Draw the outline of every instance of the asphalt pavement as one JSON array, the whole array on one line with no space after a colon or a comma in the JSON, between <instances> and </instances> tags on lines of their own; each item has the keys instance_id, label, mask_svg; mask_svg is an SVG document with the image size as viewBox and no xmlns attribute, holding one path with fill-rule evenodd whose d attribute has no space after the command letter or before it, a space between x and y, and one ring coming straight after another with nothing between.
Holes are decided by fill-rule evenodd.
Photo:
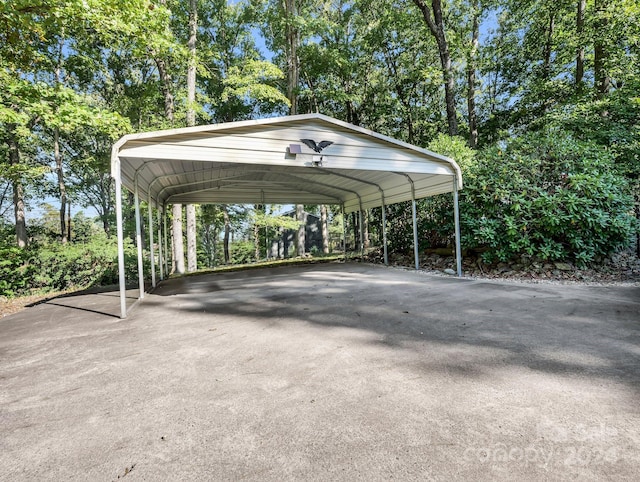
<instances>
[{"instance_id":1,"label":"asphalt pavement","mask_svg":"<svg viewBox=\"0 0 640 482\"><path fill-rule=\"evenodd\" d=\"M192 276L165 281L132 310L128 318L120 321L118 293L113 291L55 298L0 320L0 480L350 480L639 480L640 472L640 287L509 283L468 280L371 265L333 263Z\"/></svg>"}]
</instances>

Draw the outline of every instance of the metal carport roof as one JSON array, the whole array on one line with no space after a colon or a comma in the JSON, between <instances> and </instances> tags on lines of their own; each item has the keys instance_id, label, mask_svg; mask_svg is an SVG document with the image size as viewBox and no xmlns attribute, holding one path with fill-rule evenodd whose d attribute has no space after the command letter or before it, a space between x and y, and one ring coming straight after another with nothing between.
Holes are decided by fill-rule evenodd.
<instances>
[{"instance_id":1,"label":"metal carport roof","mask_svg":"<svg viewBox=\"0 0 640 482\"><path fill-rule=\"evenodd\" d=\"M454 191L457 219L457 190L462 188L462 175L454 160L422 148L319 114L301 115L235 122L126 135L113 146L111 164L116 190L119 242L122 243L121 185L136 194L136 206L139 197L148 201L151 222L151 205L163 210L169 204L183 203L206 204L213 203L340 204L347 213ZM328 145L320 153L308 146L309 139L318 144L323 141ZM124 289L123 253L121 249L121 289ZM143 250L139 244L139 258ZM141 281L141 297L144 286Z\"/></svg>"}]
</instances>

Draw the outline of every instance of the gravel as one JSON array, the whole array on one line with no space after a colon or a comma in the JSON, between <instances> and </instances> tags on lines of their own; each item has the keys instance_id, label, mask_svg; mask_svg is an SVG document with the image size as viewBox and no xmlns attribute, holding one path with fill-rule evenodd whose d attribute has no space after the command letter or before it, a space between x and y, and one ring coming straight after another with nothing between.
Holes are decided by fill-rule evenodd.
<instances>
[{"instance_id":1,"label":"gravel","mask_svg":"<svg viewBox=\"0 0 640 482\"><path fill-rule=\"evenodd\" d=\"M468 256L463 259L463 277L467 279L482 280L500 280L510 282L526 283L565 284L600 286L620 285L625 286L640 286L640 258L630 250L615 254L597 264L581 269L568 262L551 262L525 256L508 263L487 264L478 256ZM420 270L431 275L448 277L455 273L455 257L425 252L420 258ZM402 269L413 269L414 261L413 256L390 254L389 261L391 266ZM364 257L364 261L379 264L383 262L381 250L372 250Z\"/></svg>"}]
</instances>

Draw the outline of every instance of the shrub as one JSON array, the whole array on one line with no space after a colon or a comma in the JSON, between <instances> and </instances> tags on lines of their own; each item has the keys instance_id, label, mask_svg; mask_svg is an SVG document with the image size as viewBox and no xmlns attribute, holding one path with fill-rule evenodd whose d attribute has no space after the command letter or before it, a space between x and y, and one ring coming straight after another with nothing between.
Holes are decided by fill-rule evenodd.
<instances>
[{"instance_id":1,"label":"shrub","mask_svg":"<svg viewBox=\"0 0 640 482\"><path fill-rule=\"evenodd\" d=\"M488 261L505 261L519 255L525 254L548 260L572 260L583 266L628 244L635 227L635 221L630 214L633 206L625 180L615 173L612 157L604 148L595 144L576 140L563 131L547 130L517 139L502 147L493 147L483 152L468 178L462 197L461 211L464 246L468 248L489 248L483 256Z\"/></svg>"},{"instance_id":2,"label":"shrub","mask_svg":"<svg viewBox=\"0 0 640 482\"><path fill-rule=\"evenodd\" d=\"M31 279L34 269L28 262L30 254L28 251L13 247L4 247L0 249L0 296L12 297L17 295L29 288L29 280Z\"/></svg>"},{"instance_id":3,"label":"shrub","mask_svg":"<svg viewBox=\"0 0 640 482\"><path fill-rule=\"evenodd\" d=\"M230 245L231 264L244 264L251 263L255 261L255 245L253 241L236 241Z\"/></svg>"},{"instance_id":4,"label":"shrub","mask_svg":"<svg viewBox=\"0 0 640 482\"><path fill-rule=\"evenodd\" d=\"M453 243L454 230L453 217L453 202L451 194L443 194L417 201L417 224L419 236L419 247L444 247ZM391 205L387 207L387 217L389 226L387 234L389 243L389 247L392 251L408 253L413 251L413 236L411 202L404 202ZM461 168L465 184L471 176L476 160L476 153L468 147L465 140L460 137L452 137L441 133L427 146L430 150L453 158ZM380 214L376 212L375 223L381 223Z\"/></svg>"},{"instance_id":5,"label":"shrub","mask_svg":"<svg viewBox=\"0 0 640 482\"><path fill-rule=\"evenodd\" d=\"M625 179L617 173L612 156L607 149L594 143L580 141L560 130L546 129L479 152L477 157L456 138L439 137L429 147L433 150L453 157L461 165L465 187L460 193L460 205L462 244L465 249L480 249L486 262L505 261L524 254L547 260L566 260L585 265L629 244L637 225L632 215L632 198ZM446 194L418 201L419 247L439 247L453 244L454 234L452 195ZM410 202L389 206L389 244L394 251L409 252L413 245Z\"/></svg>"},{"instance_id":6,"label":"shrub","mask_svg":"<svg viewBox=\"0 0 640 482\"><path fill-rule=\"evenodd\" d=\"M28 294L35 292L42 293L107 285L118 283L117 243L115 238L107 238L103 236L96 236L88 243L71 243L64 245L55 243L42 245L34 244L27 249L9 248L0 248L0 295L10 297ZM125 240L125 274L128 281L137 279L137 249L129 240ZM150 263L145 255L145 274L149 275Z\"/></svg>"}]
</instances>

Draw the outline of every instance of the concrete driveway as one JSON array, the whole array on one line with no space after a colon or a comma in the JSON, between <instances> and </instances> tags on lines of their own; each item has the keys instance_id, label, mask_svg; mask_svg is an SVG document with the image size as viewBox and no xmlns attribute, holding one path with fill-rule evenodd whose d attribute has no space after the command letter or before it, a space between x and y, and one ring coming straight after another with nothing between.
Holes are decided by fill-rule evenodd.
<instances>
[{"instance_id":1,"label":"concrete driveway","mask_svg":"<svg viewBox=\"0 0 640 482\"><path fill-rule=\"evenodd\" d=\"M197 276L167 281L137 306L126 320L117 319L119 304L116 292L58 298L0 320L0 478L4 480L379 480L639 480L640 461L640 288L518 284L462 280L369 265L327 264Z\"/></svg>"}]
</instances>

